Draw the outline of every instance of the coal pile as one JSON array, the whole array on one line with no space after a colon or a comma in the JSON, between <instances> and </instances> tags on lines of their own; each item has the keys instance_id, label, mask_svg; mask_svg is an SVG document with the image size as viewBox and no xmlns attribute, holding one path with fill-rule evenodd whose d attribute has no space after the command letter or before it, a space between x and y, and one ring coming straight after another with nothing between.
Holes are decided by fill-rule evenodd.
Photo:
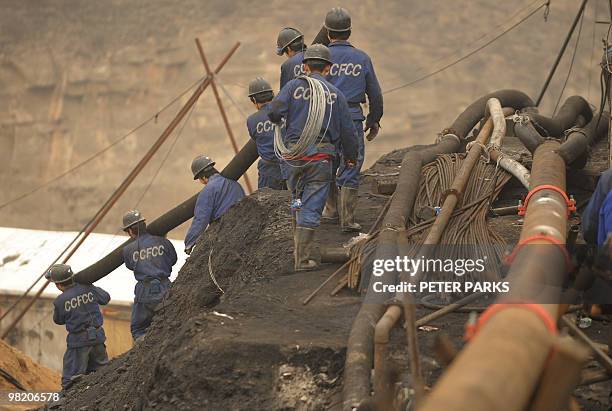
<instances>
[{"instance_id":1,"label":"coal pile","mask_svg":"<svg viewBox=\"0 0 612 411\"><path fill-rule=\"evenodd\" d=\"M291 222L288 208L289 194L262 190L241 201L201 236L194 251L180 273L144 340L128 352L94 374L86 376L76 383L59 403L49 405L51 409L80 410L205 409L326 409L320 392L333 389L341 373L344 357L341 351L330 349L290 349L267 341L264 335L275 338L271 330L261 330L262 339L258 339L255 331L246 341L239 341L238 332L240 319L235 311L254 311L268 295L249 297L262 285L292 272Z\"/></svg>"}]
</instances>

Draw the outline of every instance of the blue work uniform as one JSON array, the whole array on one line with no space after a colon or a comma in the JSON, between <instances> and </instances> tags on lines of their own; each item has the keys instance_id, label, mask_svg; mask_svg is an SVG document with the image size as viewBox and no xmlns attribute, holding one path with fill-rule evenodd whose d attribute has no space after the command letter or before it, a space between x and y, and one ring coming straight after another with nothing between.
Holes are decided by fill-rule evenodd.
<instances>
[{"instance_id":1,"label":"blue work uniform","mask_svg":"<svg viewBox=\"0 0 612 411\"><path fill-rule=\"evenodd\" d=\"M582 225L583 236L587 244L601 246L605 242L608 233L612 232L612 168L602 174L595 190L589 202L582 215Z\"/></svg>"},{"instance_id":2,"label":"blue work uniform","mask_svg":"<svg viewBox=\"0 0 612 411\"><path fill-rule=\"evenodd\" d=\"M305 74L302 63L303 61L303 52L298 52L293 56L289 58L281 65L280 86L279 90L283 88L287 83L297 77Z\"/></svg>"},{"instance_id":3,"label":"blue work uniform","mask_svg":"<svg viewBox=\"0 0 612 411\"><path fill-rule=\"evenodd\" d=\"M258 153L260 157L258 164L258 189L266 187L278 190L286 190L286 177L282 172L279 159L276 157L274 149L274 133L275 125L269 120L268 115L270 104L266 103L255 113L248 117L247 122L247 128L250 136L256 143Z\"/></svg>"},{"instance_id":4,"label":"blue work uniform","mask_svg":"<svg viewBox=\"0 0 612 411\"><path fill-rule=\"evenodd\" d=\"M103 317L99 306L108 304L110 296L107 292L96 286L76 283L63 291L54 301L54 312L53 319L56 324L65 325L68 332L67 339L67 349L63 358L62 386L65 390L69 386L71 378L76 375L92 372L109 362L104 343L106 339L103 327Z\"/></svg>"},{"instance_id":5,"label":"blue work uniform","mask_svg":"<svg viewBox=\"0 0 612 411\"><path fill-rule=\"evenodd\" d=\"M343 161L340 161L340 166L336 180L338 185L342 187L358 188L360 171L364 161L365 154L363 121L366 120L366 128L375 123L379 123L383 113L383 99L381 89L374 70L371 60L367 54L351 45L349 41L334 41L329 44L333 64L330 69L328 80L345 95L358 137L359 151L356 167L346 168ZM366 103L366 94L369 102L369 112L366 119L363 113L361 103Z\"/></svg>"},{"instance_id":6,"label":"blue work uniform","mask_svg":"<svg viewBox=\"0 0 612 411\"><path fill-rule=\"evenodd\" d=\"M288 184L292 194L292 208L296 213L296 222L298 226L312 228L319 227L321 215L329 190L332 179L332 158L342 151L345 159L353 160L357 159L357 139L346 99L342 93L319 74L314 73L311 77L323 83L327 97L325 114L319 139L307 149L303 158L288 160ZM273 101L268 116L276 124L286 120L283 141L287 148L297 143L304 128L309 111L310 99L310 86L305 78L297 78L287 83Z\"/></svg>"},{"instance_id":7,"label":"blue work uniform","mask_svg":"<svg viewBox=\"0 0 612 411\"><path fill-rule=\"evenodd\" d=\"M193 221L187 233L185 240L185 249L191 249L200 235L208 226L213 221L218 219L231 207L238 202L245 196L244 191L238 182L227 178L219 174L215 174L209 178L208 183L199 194L195 205Z\"/></svg>"},{"instance_id":8,"label":"blue work uniform","mask_svg":"<svg viewBox=\"0 0 612 411\"><path fill-rule=\"evenodd\" d=\"M170 278L173 266L177 261L177 255L174 247L168 239L145 233L140 235L133 241L126 245L123 250L123 256L126 267L132 271L137 281L134 291L135 295L131 318L131 332L134 340L143 335L153 320L156 305L162 301L170 286Z\"/></svg>"}]
</instances>

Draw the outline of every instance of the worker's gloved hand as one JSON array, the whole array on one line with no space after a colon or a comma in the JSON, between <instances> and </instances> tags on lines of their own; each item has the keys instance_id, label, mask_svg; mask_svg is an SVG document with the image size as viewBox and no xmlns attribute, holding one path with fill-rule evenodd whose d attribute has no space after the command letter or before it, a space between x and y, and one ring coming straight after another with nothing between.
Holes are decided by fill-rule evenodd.
<instances>
[{"instance_id":1,"label":"worker's gloved hand","mask_svg":"<svg viewBox=\"0 0 612 411\"><path fill-rule=\"evenodd\" d=\"M363 132L369 132L366 136L367 141L373 141L378 134L380 128L380 124L378 123L371 123L373 124L366 125L366 127Z\"/></svg>"},{"instance_id":2,"label":"worker's gloved hand","mask_svg":"<svg viewBox=\"0 0 612 411\"><path fill-rule=\"evenodd\" d=\"M185 248L184 252L188 255L190 255L192 252L194 248L194 245L190 246L192 247Z\"/></svg>"}]
</instances>

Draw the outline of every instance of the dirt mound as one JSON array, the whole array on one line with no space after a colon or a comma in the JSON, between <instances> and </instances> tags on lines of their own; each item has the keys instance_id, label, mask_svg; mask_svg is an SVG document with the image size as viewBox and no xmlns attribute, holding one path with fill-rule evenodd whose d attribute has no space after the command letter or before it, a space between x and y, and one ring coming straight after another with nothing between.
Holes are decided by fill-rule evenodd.
<instances>
[{"instance_id":1,"label":"dirt mound","mask_svg":"<svg viewBox=\"0 0 612 411\"><path fill-rule=\"evenodd\" d=\"M233 409L265 409L298 410L328 409L330 396L337 391L344 362L344 341L359 299L347 309L346 299L336 309L313 305L310 314L301 309L302 294L311 291L333 267L329 266L322 274L293 274L291 223L288 206L290 194L261 190L243 200L218 221L211 225L180 272L146 337L131 350L94 374L86 376L72 388L60 402L50 405L52 409L172 409ZM329 226L330 234L320 233L319 241L338 243L348 238L335 227ZM312 314L327 319L320 324L312 320ZM341 331L337 339L331 329Z\"/></svg>"},{"instance_id":2,"label":"dirt mound","mask_svg":"<svg viewBox=\"0 0 612 411\"><path fill-rule=\"evenodd\" d=\"M26 390L49 391L59 391L60 387L60 375L48 368L38 364L25 354L0 340L0 367L18 381ZM0 376L0 390L16 391L16 386L4 378Z\"/></svg>"}]
</instances>

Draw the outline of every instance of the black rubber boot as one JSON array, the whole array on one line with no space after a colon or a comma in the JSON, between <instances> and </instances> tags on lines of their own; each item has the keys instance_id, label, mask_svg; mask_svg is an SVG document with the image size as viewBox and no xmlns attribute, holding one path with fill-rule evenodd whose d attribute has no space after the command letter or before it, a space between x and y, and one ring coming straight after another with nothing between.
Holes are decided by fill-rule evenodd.
<instances>
[{"instance_id":1,"label":"black rubber boot","mask_svg":"<svg viewBox=\"0 0 612 411\"><path fill-rule=\"evenodd\" d=\"M341 230L344 232L358 232L363 228L359 224L355 222L354 212L355 212L358 196L358 190L353 188L346 187L342 187L340 191L340 220Z\"/></svg>"},{"instance_id":2,"label":"black rubber boot","mask_svg":"<svg viewBox=\"0 0 612 411\"><path fill-rule=\"evenodd\" d=\"M324 220L331 222L337 221L339 217L337 203L338 205L338 188L335 182L332 182L330 186L330 191L321 217L323 221Z\"/></svg>"},{"instance_id":3,"label":"black rubber boot","mask_svg":"<svg viewBox=\"0 0 612 411\"><path fill-rule=\"evenodd\" d=\"M307 271L316 269L318 266L317 262L311 258L312 248L312 244L314 239L315 229L298 226L295 231L294 238L294 255L295 259L294 264L295 271Z\"/></svg>"}]
</instances>

